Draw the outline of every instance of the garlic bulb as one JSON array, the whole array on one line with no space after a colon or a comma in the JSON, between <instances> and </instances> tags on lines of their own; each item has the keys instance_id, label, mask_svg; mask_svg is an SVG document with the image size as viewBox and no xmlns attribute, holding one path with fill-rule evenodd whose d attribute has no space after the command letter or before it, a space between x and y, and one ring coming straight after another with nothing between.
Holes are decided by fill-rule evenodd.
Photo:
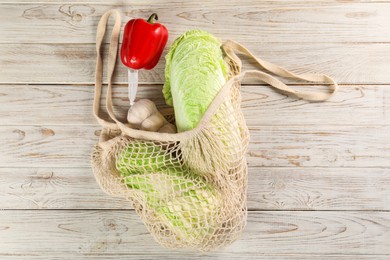
<instances>
[{"instance_id":1,"label":"garlic bulb","mask_svg":"<svg viewBox=\"0 0 390 260\"><path fill-rule=\"evenodd\" d=\"M157 109L155 105L151 100L146 99L142 99L136 102L135 102L133 106L128 110L127 120L132 127L138 129L148 131L158 132L165 133L176 133L176 127L168 122L164 117Z\"/></svg>"}]
</instances>

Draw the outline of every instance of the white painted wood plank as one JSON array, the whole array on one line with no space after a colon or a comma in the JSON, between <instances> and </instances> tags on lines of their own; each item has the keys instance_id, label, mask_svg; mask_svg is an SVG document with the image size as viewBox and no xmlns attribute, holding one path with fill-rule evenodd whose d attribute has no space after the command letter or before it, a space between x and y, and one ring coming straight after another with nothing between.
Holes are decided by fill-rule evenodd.
<instances>
[{"instance_id":1,"label":"white painted wood plank","mask_svg":"<svg viewBox=\"0 0 390 260\"><path fill-rule=\"evenodd\" d=\"M0 151L0 166L6 166L21 167L25 166L30 167L34 166L71 167L90 166L91 156L93 145L97 142L100 130L97 126L60 126L50 127L28 126L8 126L6 127L0 127L0 142L1 146Z\"/></svg>"},{"instance_id":2,"label":"white painted wood plank","mask_svg":"<svg viewBox=\"0 0 390 260\"><path fill-rule=\"evenodd\" d=\"M250 166L266 166L297 167L301 166L310 167L390 167L390 144L389 126L323 126L310 125L306 126L264 126L250 127L251 139L247 158ZM99 127L95 126L68 126L0 126L0 167L81 167L90 166L90 155L93 145L98 141Z\"/></svg>"},{"instance_id":3,"label":"white painted wood plank","mask_svg":"<svg viewBox=\"0 0 390 260\"><path fill-rule=\"evenodd\" d=\"M96 119L92 113L92 108L94 93L94 86L54 85L5 85L0 87L0 104L3 104L0 113L0 125L63 124L90 124L97 125ZM138 87L137 99L147 98L153 101L160 109L169 107L165 103L162 93L162 85L143 85ZM113 99L117 116L122 120L126 120L127 112L129 108L129 103L127 95L127 86L122 85L120 86L114 86ZM104 89L101 101L103 106L106 97Z\"/></svg>"},{"instance_id":4,"label":"white painted wood plank","mask_svg":"<svg viewBox=\"0 0 390 260\"><path fill-rule=\"evenodd\" d=\"M137 2L126 4L120 2L104 4L72 3L1 4L0 11L0 43L91 43L95 41L95 29L101 15L107 10L114 8L119 9L124 17L124 22L133 17L142 17L146 18L153 12L159 12L160 21L166 25L170 32L170 41L188 29L199 28L207 30L222 38L232 38L246 42L322 42L390 42L390 27L383 25L390 24L390 5L385 3L333 2L308 2L304 1L258 2L249 0L243 1L227 1L219 3L210 0L194 1Z\"/></svg>"},{"instance_id":5,"label":"white painted wood plank","mask_svg":"<svg viewBox=\"0 0 390 260\"><path fill-rule=\"evenodd\" d=\"M61 254L72 253L80 255L99 255L120 254L146 256L156 254L160 256L199 256L199 254L161 248L152 238L136 215L134 211L97 211L63 210L19 211L8 210L0 212L0 244L0 254L40 255L45 254ZM220 252L208 253L203 253L202 256L250 256L254 257L259 254L390 254L390 212L301 212L297 211L275 212L249 212L248 225L243 233L242 238Z\"/></svg>"},{"instance_id":6,"label":"white painted wood plank","mask_svg":"<svg viewBox=\"0 0 390 260\"><path fill-rule=\"evenodd\" d=\"M21 3L28 4L41 4L60 3L64 3L64 1L58 0L1 0L0 1L1 4L14 4L18 3L23 4ZM89 4L100 4L123 5L123 2L119 0L67 0L66 3ZM349 1L344 1L344 3L389 3L389 0L347 0ZM333 4L341 1L329 0L306 0L305 2L309 3L326 4L328 3ZM150 3L166 3L166 0L152 0L154 1L148 0L149 1L134 0L132 4L141 3L145 4ZM291 3L291 0L265 0L261 3L273 4L278 3ZM179 4L183 1L177 0L171 0L170 2ZM245 3L247 2L251 3L254 1L248 0L241 2ZM224 2L234 2L237 0L228 0Z\"/></svg>"},{"instance_id":7,"label":"white painted wood plank","mask_svg":"<svg viewBox=\"0 0 390 260\"><path fill-rule=\"evenodd\" d=\"M186 253L171 255L155 253L146 253L142 255L135 255L130 253L126 254L116 255L79 255L74 253L66 254L43 254L34 256L28 255L9 254L5 255L8 259L42 259L42 257L53 260L74 259L101 259L105 260L130 259L137 259L135 260L144 259L177 259L182 260L183 258L188 259L219 259L223 257L223 259L239 259L272 260L313 260L311 259L326 260L332 259L341 260L366 260L370 259L377 260L389 260L389 255L352 254L287 254L254 254L240 255L223 253L205 254L192 254Z\"/></svg>"},{"instance_id":8,"label":"white painted wood plank","mask_svg":"<svg viewBox=\"0 0 390 260\"><path fill-rule=\"evenodd\" d=\"M261 167L249 167L248 194L248 204L251 209L286 210L387 210L390 205L390 169L362 168L307 168L303 167L289 168Z\"/></svg>"},{"instance_id":9,"label":"white painted wood plank","mask_svg":"<svg viewBox=\"0 0 390 260\"><path fill-rule=\"evenodd\" d=\"M286 43L282 42L270 44L259 40L251 42L235 38L233 39L240 41L250 49L257 56L263 59L287 68L298 73L315 72L328 74L335 78L339 83L358 84L385 84L390 82L390 62L390 43L367 44L343 43ZM94 80L96 53L94 44L2 44L0 50L0 83L26 83L63 84L72 83L93 84ZM149 83L160 84L164 83L164 75L165 61L163 57L153 70L140 72L140 82L145 84ZM114 82L123 84L127 84L127 75L126 68L118 61ZM252 78L244 79L244 83L260 83ZM246 68L253 68L247 60L243 57ZM289 81L289 83L300 83L295 81Z\"/></svg>"},{"instance_id":10,"label":"white painted wood plank","mask_svg":"<svg viewBox=\"0 0 390 260\"><path fill-rule=\"evenodd\" d=\"M390 210L390 169L360 168L288 168L250 167L248 185L248 209L253 210L364 210ZM90 168L0 168L0 209L132 209L130 203L124 200L106 195L97 185Z\"/></svg>"},{"instance_id":11,"label":"white painted wood plank","mask_svg":"<svg viewBox=\"0 0 390 260\"><path fill-rule=\"evenodd\" d=\"M242 88L242 109L249 126L278 125L384 125L390 124L390 86L356 86L344 85L340 87L340 91L336 95L326 102L320 103L313 103L288 97L275 91L267 86L260 85L255 86L245 84ZM94 86L54 85L2 85L0 89L0 103L3 107L0 111L0 125L28 125L37 124L41 125L84 124L96 125L96 120L91 113ZM127 97L127 85L116 85L114 89L114 101L117 114L121 120L125 120L129 105ZM161 85L143 85L138 88L137 98L149 98L156 103L159 108L166 108L165 102L163 98ZM292 87L304 91L316 89L322 89L317 86L294 86Z\"/></svg>"},{"instance_id":12,"label":"white painted wood plank","mask_svg":"<svg viewBox=\"0 0 390 260\"><path fill-rule=\"evenodd\" d=\"M365 126L367 127L339 126L321 126L317 127L295 126L276 127L271 126L269 127L250 127L251 137L248 154L249 156L248 161L249 165L268 166L294 166L351 167L390 167L390 148L388 144L390 141L389 129L386 127Z\"/></svg>"},{"instance_id":13,"label":"white painted wood plank","mask_svg":"<svg viewBox=\"0 0 390 260\"><path fill-rule=\"evenodd\" d=\"M248 126L279 125L308 125L312 124L317 125L357 125L361 126L368 125L386 125L390 123L390 86L385 85L377 86L373 86L361 85L357 86L349 85L341 85L339 91L331 98L325 102L316 103L299 100L283 95L266 86L248 86L244 85L241 92L243 100L241 106L243 112ZM292 86L292 88L303 91L312 91L320 89L318 86L300 87L296 86Z\"/></svg>"},{"instance_id":14,"label":"white painted wood plank","mask_svg":"<svg viewBox=\"0 0 390 260\"><path fill-rule=\"evenodd\" d=\"M126 201L106 195L99 187L90 168L14 168L0 168L0 209L131 209L130 203Z\"/></svg>"}]
</instances>

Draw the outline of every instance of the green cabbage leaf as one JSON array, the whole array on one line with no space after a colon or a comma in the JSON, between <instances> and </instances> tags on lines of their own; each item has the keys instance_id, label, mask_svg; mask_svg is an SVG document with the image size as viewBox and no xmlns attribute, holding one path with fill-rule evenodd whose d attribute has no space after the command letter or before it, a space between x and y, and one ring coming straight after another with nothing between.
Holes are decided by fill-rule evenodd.
<instances>
[{"instance_id":1,"label":"green cabbage leaf","mask_svg":"<svg viewBox=\"0 0 390 260\"><path fill-rule=\"evenodd\" d=\"M211 34L205 31L199 30L192 30L185 33L175 40L166 56L165 81L163 92L167 105L174 106L176 124L179 132L190 130L196 127L209 106L227 79L227 75L228 67L223 58L221 47L221 42Z\"/></svg>"}]
</instances>

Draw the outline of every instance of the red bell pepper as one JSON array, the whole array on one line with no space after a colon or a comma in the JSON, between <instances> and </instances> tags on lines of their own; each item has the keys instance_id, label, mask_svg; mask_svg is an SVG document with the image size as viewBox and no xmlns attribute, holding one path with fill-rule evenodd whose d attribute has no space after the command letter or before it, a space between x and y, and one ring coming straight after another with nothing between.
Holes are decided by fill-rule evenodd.
<instances>
[{"instance_id":1,"label":"red bell pepper","mask_svg":"<svg viewBox=\"0 0 390 260\"><path fill-rule=\"evenodd\" d=\"M126 25L124 31L124 36L120 55L123 64L128 67L135 70L141 69L145 69L149 70L155 67L159 60L168 38L168 32L165 26L159 23L154 23L154 19L158 20L157 14L153 13L147 21L143 19L131 19Z\"/></svg>"}]
</instances>

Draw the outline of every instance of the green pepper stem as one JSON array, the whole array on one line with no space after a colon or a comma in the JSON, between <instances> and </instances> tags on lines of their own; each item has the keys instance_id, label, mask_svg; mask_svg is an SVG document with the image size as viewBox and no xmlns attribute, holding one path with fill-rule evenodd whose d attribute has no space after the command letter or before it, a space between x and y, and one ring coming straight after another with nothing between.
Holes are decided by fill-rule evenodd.
<instances>
[{"instance_id":1,"label":"green pepper stem","mask_svg":"<svg viewBox=\"0 0 390 260\"><path fill-rule=\"evenodd\" d=\"M148 18L147 22L150 23L154 24L152 23L154 23L154 19L157 20L158 20L158 15L155 13L154 13Z\"/></svg>"}]
</instances>

